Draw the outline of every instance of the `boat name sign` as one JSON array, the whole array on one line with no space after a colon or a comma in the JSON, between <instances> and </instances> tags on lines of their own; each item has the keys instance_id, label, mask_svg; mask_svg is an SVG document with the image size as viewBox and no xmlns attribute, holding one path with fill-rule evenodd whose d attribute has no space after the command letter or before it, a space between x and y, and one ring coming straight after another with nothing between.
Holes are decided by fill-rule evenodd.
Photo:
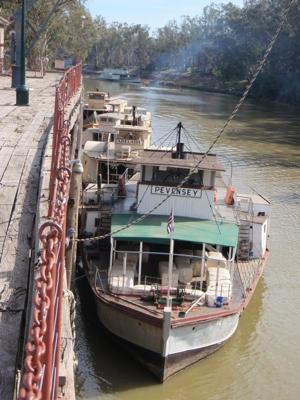
<instances>
[{"instance_id":1,"label":"boat name sign","mask_svg":"<svg viewBox=\"0 0 300 400\"><path fill-rule=\"evenodd\" d=\"M117 144L126 144L130 145L129 144L141 145L144 143L140 140L129 139L117 138L116 141Z\"/></svg>"},{"instance_id":2,"label":"boat name sign","mask_svg":"<svg viewBox=\"0 0 300 400\"><path fill-rule=\"evenodd\" d=\"M152 186L151 188L151 192L152 194L163 195L171 195L183 197L200 198L202 197L202 190L198 189L182 188L171 187L163 186Z\"/></svg>"}]
</instances>

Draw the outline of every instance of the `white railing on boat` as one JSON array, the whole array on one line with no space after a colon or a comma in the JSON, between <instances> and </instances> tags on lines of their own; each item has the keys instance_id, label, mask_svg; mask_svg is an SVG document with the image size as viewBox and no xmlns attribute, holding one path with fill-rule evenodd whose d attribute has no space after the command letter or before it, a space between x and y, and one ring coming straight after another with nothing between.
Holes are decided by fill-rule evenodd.
<instances>
[{"instance_id":1,"label":"white railing on boat","mask_svg":"<svg viewBox=\"0 0 300 400\"><path fill-rule=\"evenodd\" d=\"M113 257L115 261L116 256L120 254L126 255L135 255L139 257L141 253L141 256L146 255L150 256L151 255L157 255L162 256L169 257L169 253L163 252L144 251L144 249L142 252L137 250L119 250L113 249ZM230 251L229 254L229 258L225 260L226 264L226 267L228 270L230 274L231 278L233 278L235 266L235 252ZM202 262L203 257L195 255L179 253L175 253L174 252L173 257L182 257L182 259L184 259L188 258L192 261L190 263L191 265L193 260ZM217 258L212 257L209 259L216 261L221 261ZM201 275L199 277L204 278L204 270L203 270ZM205 258L204 262L208 261L207 260L207 256L205 256ZM203 265L203 268L205 268L205 265Z\"/></svg>"},{"instance_id":2,"label":"white railing on boat","mask_svg":"<svg viewBox=\"0 0 300 400\"><path fill-rule=\"evenodd\" d=\"M115 292L126 294L139 294L142 290L141 270L142 268L142 257L151 255L162 256L167 259L170 253L160 252L125 250L117 250L113 249L111 256L111 268L109 272L109 288ZM203 284L206 279L206 266L202 256L198 256L189 254L174 253L175 261L174 265L179 267L174 269L173 274L172 290L185 289L185 292L194 298L202 295ZM218 266L208 269L213 274L211 280L207 289L208 302L213 305L217 297L224 297L229 302L232 296L232 278L230 272L235 255L231 254L231 259L227 260L226 265L230 268L225 268ZM167 287L167 280L162 278L166 273L161 272L161 282L157 276L155 282L160 289ZM144 289L150 292L154 288L151 286L154 278L147 276L144 282ZM193 260L201 261L201 271L196 277L193 273ZM222 269L228 270L228 274L219 275ZM181 263L175 258L180 258L185 259L185 263ZM152 278L151 285L146 280ZM137 286L133 283L137 277ZM138 274L135 272L138 264ZM214 259L219 262L219 258Z\"/></svg>"},{"instance_id":3,"label":"white railing on boat","mask_svg":"<svg viewBox=\"0 0 300 400\"><path fill-rule=\"evenodd\" d=\"M154 302L166 298L167 292L167 287L163 285L160 278L151 276L145 276L142 284L132 285L129 287L124 284L126 276L122 275L112 276L109 277L106 270L100 270L96 269L95 278L95 286L97 290L115 295L122 295L122 299L126 299L126 295L133 296L137 296L143 300L148 301L150 300ZM202 306L206 304L210 306L216 306L215 301L218 297L226 299L230 302L231 294L231 286L226 285L225 289L222 288L222 284L217 287L215 295L209 294L210 298L207 300L207 293L200 290L196 286L193 288L187 288L186 285L179 284L176 286L171 288L171 298L176 300L181 299L192 303L185 312L185 315L191 311L195 306ZM143 307L140 303L130 299L130 303Z\"/></svg>"}]
</instances>

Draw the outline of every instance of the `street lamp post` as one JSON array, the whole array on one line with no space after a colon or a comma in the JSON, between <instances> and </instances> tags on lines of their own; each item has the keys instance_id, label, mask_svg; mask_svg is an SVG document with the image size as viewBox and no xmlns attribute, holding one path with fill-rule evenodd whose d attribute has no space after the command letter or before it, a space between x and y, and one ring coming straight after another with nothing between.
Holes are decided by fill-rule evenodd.
<instances>
[{"instance_id":1,"label":"street lamp post","mask_svg":"<svg viewBox=\"0 0 300 400\"><path fill-rule=\"evenodd\" d=\"M21 106L28 105L29 101L29 91L26 85L26 76L25 53L25 35L26 13L26 0L22 0L22 9L21 32L20 55L20 75L19 84L16 90L16 104Z\"/></svg>"}]
</instances>

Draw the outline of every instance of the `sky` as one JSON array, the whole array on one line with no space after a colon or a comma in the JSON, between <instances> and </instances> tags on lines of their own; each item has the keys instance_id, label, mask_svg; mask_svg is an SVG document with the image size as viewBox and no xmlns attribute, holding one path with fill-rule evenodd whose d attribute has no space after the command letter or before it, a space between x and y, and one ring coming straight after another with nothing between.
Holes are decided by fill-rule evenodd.
<instances>
[{"instance_id":1,"label":"sky","mask_svg":"<svg viewBox=\"0 0 300 400\"><path fill-rule=\"evenodd\" d=\"M163 26L170 20L174 19L179 20L182 15L188 15L192 16L201 14L204 7L213 3L217 4L228 3L229 0L216 1L208 0L87 0L86 4L93 17L100 15L104 17L108 23L115 21L122 22L126 22L130 24L135 23L149 26L153 29ZM243 5L244 0L231 0L232 3L239 6Z\"/></svg>"}]
</instances>

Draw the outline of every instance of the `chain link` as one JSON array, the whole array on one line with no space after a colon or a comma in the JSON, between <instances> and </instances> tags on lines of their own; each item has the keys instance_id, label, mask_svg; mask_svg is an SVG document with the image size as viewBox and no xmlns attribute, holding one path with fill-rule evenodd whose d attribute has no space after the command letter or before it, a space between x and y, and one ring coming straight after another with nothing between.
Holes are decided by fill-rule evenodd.
<instances>
[{"instance_id":1,"label":"chain link","mask_svg":"<svg viewBox=\"0 0 300 400\"><path fill-rule=\"evenodd\" d=\"M49 194L49 215L50 219L40 226L39 234L41 251L39 267L39 275L35 283L35 291L33 299L32 315L28 338L25 348L24 373L19 394L19 400L43 400L53 398L51 392L57 393L57 375L52 374L52 360L58 360L54 353L53 336L54 331L58 332L59 321L52 317L55 304L55 289L58 285L58 281L62 277L58 274L61 252L61 246L64 246L66 209L71 172L70 167L70 151L71 141L69 135L70 121L64 121L65 105L79 88L81 84L81 63L64 75L56 89L55 112L54 117L52 158ZM45 383L46 375L50 376L51 382ZM59 366L55 364L56 372ZM72 75L72 79L68 79L69 75Z\"/></svg>"}]
</instances>

